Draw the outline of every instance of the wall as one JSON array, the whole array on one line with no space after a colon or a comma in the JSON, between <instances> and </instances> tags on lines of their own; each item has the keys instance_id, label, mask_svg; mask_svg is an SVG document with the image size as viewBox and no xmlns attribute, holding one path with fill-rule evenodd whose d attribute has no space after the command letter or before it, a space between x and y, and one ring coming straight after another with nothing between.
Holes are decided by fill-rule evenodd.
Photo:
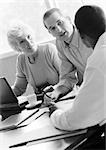
<instances>
[{"instance_id":1,"label":"wall","mask_svg":"<svg viewBox=\"0 0 106 150\"><path fill-rule=\"evenodd\" d=\"M16 70L16 63L17 53L14 54L14 52L12 55L0 58L0 77L6 77L6 78L10 84L11 85L14 83Z\"/></svg>"},{"instance_id":2,"label":"wall","mask_svg":"<svg viewBox=\"0 0 106 150\"><path fill-rule=\"evenodd\" d=\"M16 71L16 61L18 53L17 55L16 53L10 56L6 57L5 57L1 59L0 60L0 77L5 77L10 85L11 86L14 84ZM25 94L23 95L28 95L33 93L33 91L32 87L28 84L28 86Z\"/></svg>"},{"instance_id":3,"label":"wall","mask_svg":"<svg viewBox=\"0 0 106 150\"><path fill-rule=\"evenodd\" d=\"M17 55L19 55L15 52L13 51L11 52L7 53L9 54L4 53L3 55L0 55L0 77L5 77L11 86L12 85L13 85L15 80L16 68L16 63ZM33 91L31 86L29 84L25 95L31 94ZM56 43L55 42L55 40L51 41L48 42ZM45 43L47 42L42 42Z\"/></svg>"}]
</instances>

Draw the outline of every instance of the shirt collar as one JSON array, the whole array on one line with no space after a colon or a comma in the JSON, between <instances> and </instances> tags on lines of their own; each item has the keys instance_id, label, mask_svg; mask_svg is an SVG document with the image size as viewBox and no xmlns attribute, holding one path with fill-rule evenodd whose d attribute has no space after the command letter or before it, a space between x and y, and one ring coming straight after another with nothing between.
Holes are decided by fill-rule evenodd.
<instances>
[{"instance_id":1,"label":"shirt collar","mask_svg":"<svg viewBox=\"0 0 106 150\"><path fill-rule=\"evenodd\" d=\"M66 47L72 45L76 47L79 47L79 37L80 37L78 32L76 28L74 26L74 32L72 37L70 37L70 42L68 43L67 44L64 40L64 43Z\"/></svg>"}]
</instances>

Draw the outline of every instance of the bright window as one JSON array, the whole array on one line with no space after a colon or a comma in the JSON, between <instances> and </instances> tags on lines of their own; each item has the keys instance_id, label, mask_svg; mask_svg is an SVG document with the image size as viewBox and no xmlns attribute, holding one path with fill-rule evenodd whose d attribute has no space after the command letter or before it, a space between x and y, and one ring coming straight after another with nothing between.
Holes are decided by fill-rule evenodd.
<instances>
[{"instance_id":1,"label":"bright window","mask_svg":"<svg viewBox=\"0 0 106 150\"><path fill-rule=\"evenodd\" d=\"M106 12L106 0L0 0L0 54L2 54L6 52L13 51L9 45L8 44L6 34L8 27L8 26L12 20L21 20L31 26L35 33L36 41L37 42L47 41L54 38L47 32L47 31L44 26L43 23L42 17L46 10L52 7L57 7L61 9L62 11L66 13L66 15L70 16L72 21L74 20L74 17L75 13L80 6L87 4L95 4L101 6Z\"/></svg>"},{"instance_id":2,"label":"bright window","mask_svg":"<svg viewBox=\"0 0 106 150\"><path fill-rule=\"evenodd\" d=\"M34 29L36 40L37 42L41 42L45 40L51 39L52 37L47 31L44 26L43 23L42 18L44 13L47 9L45 2L45 0L0 0L0 54L11 51L13 51L9 45L8 44L6 34L9 25L14 19L16 20L20 20L29 25Z\"/></svg>"},{"instance_id":3,"label":"bright window","mask_svg":"<svg viewBox=\"0 0 106 150\"><path fill-rule=\"evenodd\" d=\"M70 16L72 21L74 20L74 17L75 13L78 9L80 7L84 5L90 4L93 5L91 4L96 5L97 5L103 8L106 13L106 0L52 0L55 1L56 4L58 8L59 8L63 11L69 16Z\"/></svg>"},{"instance_id":4,"label":"bright window","mask_svg":"<svg viewBox=\"0 0 106 150\"><path fill-rule=\"evenodd\" d=\"M75 13L79 7L81 7L83 4L81 0L55 0L57 7L63 11L68 17L69 15L73 23Z\"/></svg>"},{"instance_id":5,"label":"bright window","mask_svg":"<svg viewBox=\"0 0 106 150\"><path fill-rule=\"evenodd\" d=\"M106 0L82 0L83 2L83 4L90 4L97 5L104 9L105 13L106 11Z\"/></svg>"}]
</instances>

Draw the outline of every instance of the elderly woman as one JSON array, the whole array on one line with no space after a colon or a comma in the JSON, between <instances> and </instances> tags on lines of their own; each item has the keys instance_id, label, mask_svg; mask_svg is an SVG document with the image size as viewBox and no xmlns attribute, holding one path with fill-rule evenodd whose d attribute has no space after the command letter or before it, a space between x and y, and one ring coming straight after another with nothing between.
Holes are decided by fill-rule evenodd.
<instances>
[{"instance_id":1,"label":"elderly woman","mask_svg":"<svg viewBox=\"0 0 106 150\"><path fill-rule=\"evenodd\" d=\"M21 96L26 90L28 83L33 87L34 91L36 94L40 94L42 90L43 89L48 86L51 85L55 85L59 80L59 71L60 61L58 57L57 50L54 44L49 43L37 45L35 41L33 33L31 29L27 25L23 24L17 24L13 25L12 25L8 31L7 34L8 41L10 45L15 51L19 52L18 59L17 57L16 72L16 79L14 84L12 88L16 96Z\"/></svg>"}]
</instances>

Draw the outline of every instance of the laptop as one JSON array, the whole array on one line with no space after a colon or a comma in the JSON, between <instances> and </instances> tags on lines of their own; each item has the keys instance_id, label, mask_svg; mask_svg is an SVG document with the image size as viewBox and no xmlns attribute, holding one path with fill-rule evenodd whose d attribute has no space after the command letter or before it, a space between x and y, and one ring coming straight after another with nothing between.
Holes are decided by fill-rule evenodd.
<instances>
[{"instance_id":1,"label":"laptop","mask_svg":"<svg viewBox=\"0 0 106 150\"><path fill-rule=\"evenodd\" d=\"M28 102L25 102L19 105L18 100L14 93L5 77L1 77L3 78L0 78L0 115L2 115L3 119L3 120L10 116L14 114L20 113L25 107L26 104L28 104Z\"/></svg>"},{"instance_id":2,"label":"laptop","mask_svg":"<svg viewBox=\"0 0 106 150\"><path fill-rule=\"evenodd\" d=\"M28 103L28 101L27 100L19 104L18 101L18 100L5 77L1 78L0 79L0 114L2 117L2 121L0 123L0 131L4 130L5 127L7 130L9 126L11 130L11 125L14 129L14 124L15 126L15 127L23 125L24 126L25 126L31 122L31 121L35 119L36 116L34 116L35 114L38 116L38 114L36 114L39 111L38 107L37 109L30 110L26 110L26 107L25 107Z\"/></svg>"}]
</instances>

